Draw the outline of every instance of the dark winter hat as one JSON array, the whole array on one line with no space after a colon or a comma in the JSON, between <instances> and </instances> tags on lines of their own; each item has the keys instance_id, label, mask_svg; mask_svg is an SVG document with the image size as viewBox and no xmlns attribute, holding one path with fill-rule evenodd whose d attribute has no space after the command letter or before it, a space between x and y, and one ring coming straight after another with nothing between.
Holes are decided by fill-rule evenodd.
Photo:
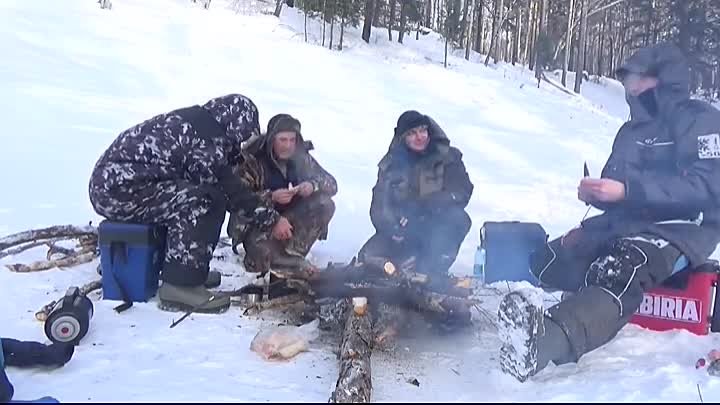
<instances>
[{"instance_id":1,"label":"dark winter hat","mask_svg":"<svg viewBox=\"0 0 720 405\"><path fill-rule=\"evenodd\" d=\"M301 136L301 123L295 118L288 114L277 114L270 119L267 126L267 133L269 138L276 134L283 131L291 131L295 132L299 136Z\"/></svg>"},{"instance_id":2,"label":"dark winter hat","mask_svg":"<svg viewBox=\"0 0 720 405\"><path fill-rule=\"evenodd\" d=\"M395 135L398 136L403 134L407 131L413 128L425 125L426 126L430 126L430 121L428 117L418 112L413 110L409 110L401 114L397 121L397 125L395 129Z\"/></svg>"}]
</instances>

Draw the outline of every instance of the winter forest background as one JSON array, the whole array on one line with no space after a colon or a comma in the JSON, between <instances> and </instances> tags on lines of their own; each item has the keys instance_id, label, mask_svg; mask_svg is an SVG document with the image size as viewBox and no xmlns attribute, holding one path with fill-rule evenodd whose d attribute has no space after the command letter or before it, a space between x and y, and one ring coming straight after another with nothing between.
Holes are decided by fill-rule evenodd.
<instances>
[{"instance_id":1,"label":"winter forest background","mask_svg":"<svg viewBox=\"0 0 720 405\"><path fill-rule=\"evenodd\" d=\"M369 43L372 29L387 29L388 40L403 43L435 30L445 38L446 52L463 49L468 60L472 50L485 55L483 63L500 62L528 65L540 79L545 71L562 70L561 83L578 94L583 79L612 76L615 68L635 49L662 41L671 40L677 43L689 58L692 70L691 89L694 96L716 99L720 96L720 1L712 0L276 0L275 15L279 17L282 7L298 7L308 17L321 18L324 23L321 38L308 37L306 28L304 41L317 42L331 49L342 50L345 26L362 27L362 39ZM579 71L580 65L585 73L570 80L567 71ZM234 0L239 10L244 0ZM393 38L393 30L400 33Z\"/></svg>"}]
</instances>

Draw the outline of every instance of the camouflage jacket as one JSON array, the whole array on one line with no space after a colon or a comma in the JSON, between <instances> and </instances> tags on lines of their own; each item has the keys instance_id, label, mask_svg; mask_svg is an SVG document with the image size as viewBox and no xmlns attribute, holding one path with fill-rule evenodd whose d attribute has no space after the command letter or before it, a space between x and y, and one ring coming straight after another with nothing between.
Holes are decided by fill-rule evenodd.
<instances>
[{"instance_id":1,"label":"camouflage jacket","mask_svg":"<svg viewBox=\"0 0 720 405\"><path fill-rule=\"evenodd\" d=\"M262 219L267 213L255 194L248 192L232 173L232 168L241 155L241 143L260 131L257 107L250 99L239 94L230 94L210 100L201 106L179 109L153 117L122 132L97 161L90 180L89 188L91 200L110 194L126 193L130 196L149 183L168 182L184 182L190 185L205 185L218 187L226 195L229 212L243 210L257 216L254 220L266 221L272 218Z\"/></svg>"},{"instance_id":2,"label":"camouflage jacket","mask_svg":"<svg viewBox=\"0 0 720 405\"><path fill-rule=\"evenodd\" d=\"M400 235L400 220L404 217L414 221L427 219L434 215L442 215L442 211L453 207L464 209L468 204L474 188L462 160L462 153L456 148L451 146L448 137L436 122L428 117L431 124L428 129L430 140L427 153L420 155L409 151L400 135L395 136L387 153L380 162L377 180L373 190L370 212L371 220L378 233L389 235Z\"/></svg>"},{"instance_id":3,"label":"camouflage jacket","mask_svg":"<svg viewBox=\"0 0 720 405\"><path fill-rule=\"evenodd\" d=\"M268 217L276 220L281 213L290 208L299 197L295 197L291 203L284 206L279 206L272 202L271 192L280 187L273 187L269 177L278 175L279 170L271 152L274 136L266 134L250 141L243 147L242 162L234 166L233 170L243 187L253 191L264 207L273 213ZM338 190L336 179L319 164L309 153L312 148L312 142L304 141L301 135L298 135L298 147L292 159L288 163L289 168L285 173L289 173L291 168L296 178L293 186L305 181L312 183L316 193L323 193L330 197L336 195ZM248 228L249 221L248 214L242 210L231 212L228 228L228 235L238 242L243 240ZM285 178L284 188L288 186L290 179Z\"/></svg>"}]
</instances>

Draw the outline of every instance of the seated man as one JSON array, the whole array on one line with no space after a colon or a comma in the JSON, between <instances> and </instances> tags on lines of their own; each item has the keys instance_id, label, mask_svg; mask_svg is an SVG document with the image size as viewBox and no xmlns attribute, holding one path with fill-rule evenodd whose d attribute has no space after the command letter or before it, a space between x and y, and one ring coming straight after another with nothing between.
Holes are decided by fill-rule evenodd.
<instances>
[{"instance_id":1,"label":"seated man","mask_svg":"<svg viewBox=\"0 0 720 405\"><path fill-rule=\"evenodd\" d=\"M122 132L103 154L95 165L89 184L90 201L98 214L112 221L160 225L167 228L167 246L161 275L163 282L158 293L162 308L214 313L222 312L230 307L229 296L215 296L203 285L208 281L209 266L214 248L218 242L226 211L235 212L245 210L256 224L271 224L275 221L272 210L261 209L262 200L245 188L232 171L232 166L240 157L241 143L259 131L258 109L251 100L239 94L232 94L210 100L202 106L192 106L156 116Z\"/></svg>"},{"instance_id":2,"label":"seated man","mask_svg":"<svg viewBox=\"0 0 720 405\"><path fill-rule=\"evenodd\" d=\"M303 140L300 122L288 114L278 114L269 121L266 134L250 141L244 148L244 159L242 164L236 167L236 172L246 186L266 200L271 201L272 209L277 212L277 220L270 229L248 225L243 213L232 213L227 231L235 248L242 243L245 251L244 264L248 272L266 273L273 267L295 268L307 265L305 258L316 241L327 239L328 226L335 212L335 205L331 198L338 192L335 178L322 168L309 152L312 148L310 143Z\"/></svg>"},{"instance_id":3,"label":"seated man","mask_svg":"<svg viewBox=\"0 0 720 405\"><path fill-rule=\"evenodd\" d=\"M393 262L396 266L429 275L431 280L444 280L458 253L460 247L471 227L472 222L465 210L474 189L462 160L462 154L457 148L450 146L450 141L438 124L429 117L416 111L406 111L399 118L389 150L380 162L377 181L373 189L370 216L376 232L361 249L357 257L360 262Z\"/></svg>"},{"instance_id":4,"label":"seated man","mask_svg":"<svg viewBox=\"0 0 720 405\"><path fill-rule=\"evenodd\" d=\"M520 291L510 293L503 298L499 311L500 335L504 340L500 356L502 369L522 382L542 369L551 361L557 364L577 362L583 355L609 343L640 307L645 292L656 287L671 276L675 264L683 255L693 267L704 264L720 241L720 112L705 102L690 99L688 65L680 50L671 44L661 44L639 50L618 70L617 75L624 85L632 119L620 128L600 178L582 178L578 188L578 198L605 212L600 215L583 220L581 226L554 240L531 257L531 269L542 285L573 292L570 297L544 311Z\"/></svg>"}]
</instances>

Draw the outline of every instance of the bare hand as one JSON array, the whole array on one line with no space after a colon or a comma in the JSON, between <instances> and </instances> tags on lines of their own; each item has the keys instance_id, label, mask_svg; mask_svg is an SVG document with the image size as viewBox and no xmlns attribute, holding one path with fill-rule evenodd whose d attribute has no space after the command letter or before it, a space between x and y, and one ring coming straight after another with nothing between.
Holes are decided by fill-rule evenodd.
<instances>
[{"instance_id":1,"label":"bare hand","mask_svg":"<svg viewBox=\"0 0 720 405\"><path fill-rule=\"evenodd\" d=\"M306 181L301 183L296 187L297 191L301 197L307 197L313 193L314 189L314 187L312 183Z\"/></svg>"},{"instance_id":2,"label":"bare hand","mask_svg":"<svg viewBox=\"0 0 720 405\"><path fill-rule=\"evenodd\" d=\"M293 189L279 189L272 192L272 201L276 203L283 204L289 204L292 199L297 192L297 189L291 190Z\"/></svg>"},{"instance_id":3,"label":"bare hand","mask_svg":"<svg viewBox=\"0 0 720 405\"><path fill-rule=\"evenodd\" d=\"M578 187L578 197L581 201L588 202L596 201L603 202L615 202L623 200L625 197L625 188L624 184L618 181L610 179L601 179L583 178Z\"/></svg>"},{"instance_id":4,"label":"bare hand","mask_svg":"<svg viewBox=\"0 0 720 405\"><path fill-rule=\"evenodd\" d=\"M281 216L275 224L272 230L272 235L275 239L280 240L286 240L292 238L292 230L293 228L289 221L284 217Z\"/></svg>"}]
</instances>

